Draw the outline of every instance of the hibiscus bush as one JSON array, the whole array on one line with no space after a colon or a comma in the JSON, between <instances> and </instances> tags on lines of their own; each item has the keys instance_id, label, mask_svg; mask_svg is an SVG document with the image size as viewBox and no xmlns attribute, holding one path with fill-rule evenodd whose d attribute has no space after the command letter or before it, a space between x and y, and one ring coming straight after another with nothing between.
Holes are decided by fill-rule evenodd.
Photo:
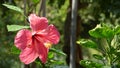
<instances>
[{"instance_id":1,"label":"hibiscus bush","mask_svg":"<svg viewBox=\"0 0 120 68\"><path fill-rule=\"evenodd\" d=\"M117 26L113 27L115 26L110 26L109 24L109 26L103 23L99 24L93 29L89 31L90 36L92 36L92 38L90 39L81 39L77 41L77 43L85 47L94 49L95 50L99 52L97 53L95 53L91 56L95 59L93 61L92 59L90 60L88 59L80 61L80 63L84 66L88 68L94 68L92 67L97 68L119 68L120 66L120 51L119 53L120 49L120 40L119 42L120 38L120 26Z\"/></svg>"}]
</instances>

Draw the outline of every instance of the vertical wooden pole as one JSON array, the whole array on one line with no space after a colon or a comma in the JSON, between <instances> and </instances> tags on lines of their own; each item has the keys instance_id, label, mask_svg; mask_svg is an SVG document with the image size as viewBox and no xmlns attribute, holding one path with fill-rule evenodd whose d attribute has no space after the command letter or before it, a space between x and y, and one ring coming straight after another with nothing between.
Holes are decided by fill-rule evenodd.
<instances>
[{"instance_id":1,"label":"vertical wooden pole","mask_svg":"<svg viewBox=\"0 0 120 68\"><path fill-rule=\"evenodd\" d=\"M46 0L43 0L42 4L43 2L43 8L42 11L43 9L42 13L43 11L42 16L45 17L46 15Z\"/></svg>"},{"instance_id":2,"label":"vertical wooden pole","mask_svg":"<svg viewBox=\"0 0 120 68\"><path fill-rule=\"evenodd\" d=\"M75 61L75 57L76 43L76 29L77 15L77 0L72 0L72 11L71 16L72 14L71 18L72 22L71 20L71 29L70 42L70 68L76 68Z\"/></svg>"},{"instance_id":3,"label":"vertical wooden pole","mask_svg":"<svg viewBox=\"0 0 120 68\"><path fill-rule=\"evenodd\" d=\"M24 14L26 17L26 0L23 0L24 4Z\"/></svg>"},{"instance_id":4,"label":"vertical wooden pole","mask_svg":"<svg viewBox=\"0 0 120 68\"><path fill-rule=\"evenodd\" d=\"M41 16L46 17L46 0L40 0L40 8L38 14L39 16L43 15ZM41 15L41 13L42 13L42 14Z\"/></svg>"},{"instance_id":5,"label":"vertical wooden pole","mask_svg":"<svg viewBox=\"0 0 120 68\"><path fill-rule=\"evenodd\" d=\"M42 0L40 0L40 4L38 13L39 17L41 15L42 7Z\"/></svg>"},{"instance_id":6,"label":"vertical wooden pole","mask_svg":"<svg viewBox=\"0 0 120 68\"><path fill-rule=\"evenodd\" d=\"M25 15L24 20L25 23L23 24L25 25L27 21L26 15L27 17L26 11L26 7L27 1L25 0L23 0L24 4L24 17Z\"/></svg>"}]
</instances>

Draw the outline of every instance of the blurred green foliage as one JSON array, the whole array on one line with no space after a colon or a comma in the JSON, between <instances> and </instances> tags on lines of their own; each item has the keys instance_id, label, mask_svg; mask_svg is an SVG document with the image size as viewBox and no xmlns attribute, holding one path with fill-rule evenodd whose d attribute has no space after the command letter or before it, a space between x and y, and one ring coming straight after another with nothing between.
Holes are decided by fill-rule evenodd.
<instances>
[{"instance_id":1,"label":"blurred green foliage","mask_svg":"<svg viewBox=\"0 0 120 68\"><path fill-rule=\"evenodd\" d=\"M79 10L79 15L80 13L81 18L84 22L83 23L89 26L94 26L89 24L92 24L90 23L97 24L95 28L91 30L88 31L89 35L89 39L88 37L87 39L83 37L83 39L80 39L76 42L79 44L84 47L89 49L90 48L94 50L94 49L98 51L93 53L92 58L91 57L86 60L80 61L81 64L87 68L119 68L120 66L119 60L120 60L119 56L120 44L119 46L120 42L119 43L120 39L119 29L120 21L120 8L119 10L120 6L120 0L81 0L82 2L86 2L88 3L88 7L87 7L83 9ZM89 41L91 41L97 44L97 47L96 48L92 47L96 44L93 44ZM87 56L89 55L85 55L85 57ZM90 53L93 51L89 52Z\"/></svg>"},{"instance_id":2,"label":"blurred green foliage","mask_svg":"<svg viewBox=\"0 0 120 68\"><path fill-rule=\"evenodd\" d=\"M120 39L120 33L115 31L119 31L120 29L120 28L115 29L117 28L115 27L111 27L104 24L104 25L103 27L100 23L98 26L93 29L89 31L90 36L94 38L93 40L91 39L92 40L88 39L81 39L77 41L77 43L85 47L90 48L96 49L99 53L100 54L93 54L93 59L94 57L97 61L97 62L94 60L89 59L91 60L83 60L79 62L84 66L88 68L104 68L106 66L113 68L119 68L120 66L119 67L120 61L119 63L120 57L120 51L119 53L120 49L120 41L119 43ZM107 28L105 27L107 26Z\"/></svg>"},{"instance_id":3,"label":"blurred green foliage","mask_svg":"<svg viewBox=\"0 0 120 68\"><path fill-rule=\"evenodd\" d=\"M92 60L84 60L80 62L83 65L88 67L86 68L109 68L112 66L113 68L115 67L119 68L120 67L119 63L120 55L119 48L120 48L119 44L120 38L120 26L118 26L120 22L120 0L80 0L82 4L83 3L87 3L88 5L87 7L80 10L78 10L79 15L80 15L83 22L82 24L88 25L88 26L92 27L97 24L100 24L88 32L86 32L90 34L90 39L84 39L77 41L77 43L82 45L88 48L92 48L97 50L101 53L99 54L93 54L94 61L91 57L90 59ZM20 62L19 57L18 58L20 52L14 45L14 38L16 34L17 30L18 30L22 28L28 28L27 26L29 25L26 19L28 15L32 12L37 13L35 14L39 13L40 3L41 0L26 0L26 7L25 9L23 0L0 0L0 44L0 68L22 68L24 67L23 63ZM56 45L58 46L53 46L53 49L50 50L48 57L48 61L46 65L47 68L52 67L56 65L66 65L65 62L65 57L66 57L62 51L63 43L64 43L63 36L64 38L63 32L64 34L64 30L63 28L67 13L69 2L69 0L47 0L46 5L47 13L46 11L46 16L48 19L50 24L54 24L59 30L61 35L61 39L59 44ZM37 67L41 67L43 65L38 61L40 60L36 60L37 65L38 63ZM89 30L89 27L83 28ZM107 51L104 49L102 48L106 48L108 50ZM26 13L25 16L22 14ZM108 63L106 66L105 63ZM15 28L18 27L20 28ZM7 32L10 31L12 32ZM92 22L92 26L91 24ZM106 42L107 40L107 44Z\"/></svg>"}]
</instances>

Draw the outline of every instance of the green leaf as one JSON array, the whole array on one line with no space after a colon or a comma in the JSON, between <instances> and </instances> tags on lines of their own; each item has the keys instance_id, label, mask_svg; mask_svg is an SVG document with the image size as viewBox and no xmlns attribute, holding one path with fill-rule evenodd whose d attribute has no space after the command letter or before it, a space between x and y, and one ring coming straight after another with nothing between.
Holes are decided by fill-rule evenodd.
<instances>
[{"instance_id":1,"label":"green leaf","mask_svg":"<svg viewBox=\"0 0 120 68\"><path fill-rule=\"evenodd\" d=\"M80 39L82 40L79 40L78 39L77 44L79 44L86 47L91 48L97 49L97 45L94 41L87 39Z\"/></svg>"},{"instance_id":2,"label":"green leaf","mask_svg":"<svg viewBox=\"0 0 120 68\"><path fill-rule=\"evenodd\" d=\"M29 28L29 26L25 26L17 25L7 25L8 32L9 31L15 31L25 28Z\"/></svg>"},{"instance_id":3,"label":"green leaf","mask_svg":"<svg viewBox=\"0 0 120 68\"><path fill-rule=\"evenodd\" d=\"M99 38L108 38L113 36L114 35L114 31L109 27L105 26L102 27L100 24L98 25L93 29L89 31L89 33L92 37Z\"/></svg>"},{"instance_id":4,"label":"green leaf","mask_svg":"<svg viewBox=\"0 0 120 68\"><path fill-rule=\"evenodd\" d=\"M120 26L116 26L114 30L115 35L116 34L120 34Z\"/></svg>"},{"instance_id":5,"label":"green leaf","mask_svg":"<svg viewBox=\"0 0 120 68\"><path fill-rule=\"evenodd\" d=\"M4 4L2 5L12 10L19 12L23 14L23 10L22 9L18 7L13 5Z\"/></svg>"},{"instance_id":6,"label":"green leaf","mask_svg":"<svg viewBox=\"0 0 120 68\"><path fill-rule=\"evenodd\" d=\"M39 3L40 0L32 0L32 2L36 3L34 4Z\"/></svg>"},{"instance_id":7,"label":"green leaf","mask_svg":"<svg viewBox=\"0 0 120 68\"><path fill-rule=\"evenodd\" d=\"M102 60L104 58L102 56L97 54L93 54L93 56L95 59Z\"/></svg>"},{"instance_id":8,"label":"green leaf","mask_svg":"<svg viewBox=\"0 0 120 68\"><path fill-rule=\"evenodd\" d=\"M58 54L66 56L66 54L61 51L54 48L50 48L50 52L54 52Z\"/></svg>"},{"instance_id":9,"label":"green leaf","mask_svg":"<svg viewBox=\"0 0 120 68\"><path fill-rule=\"evenodd\" d=\"M48 58L51 59L54 57L54 54L51 52L48 53Z\"/></svg>"},{"instance_id":10,"label":"green leaf","mask_svg":"<svg viewBox=\"0 0 120 68\"><path fill-rule=\"evenodd\" d=\"M81 59L80 64L86 67L87 68L102 68L103 66L103 64L102 64L88 60L82 60Z\"/></svg>"}]
</instances>

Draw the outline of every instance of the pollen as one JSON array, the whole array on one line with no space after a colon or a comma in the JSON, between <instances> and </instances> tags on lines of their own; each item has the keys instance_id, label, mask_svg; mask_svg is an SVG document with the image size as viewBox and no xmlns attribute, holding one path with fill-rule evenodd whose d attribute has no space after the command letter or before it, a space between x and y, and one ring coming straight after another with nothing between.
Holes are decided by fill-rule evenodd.
<instances>
[{"instance_id":1,"label":"pollen","mask_svg":"<svg viewBox=\"0 0 120 68\"><path fill-rule=\"evenodd\" d=\"M49 48L53 45L49 42L44 44L46 48Z\"/></svg>"}]
</instances>

